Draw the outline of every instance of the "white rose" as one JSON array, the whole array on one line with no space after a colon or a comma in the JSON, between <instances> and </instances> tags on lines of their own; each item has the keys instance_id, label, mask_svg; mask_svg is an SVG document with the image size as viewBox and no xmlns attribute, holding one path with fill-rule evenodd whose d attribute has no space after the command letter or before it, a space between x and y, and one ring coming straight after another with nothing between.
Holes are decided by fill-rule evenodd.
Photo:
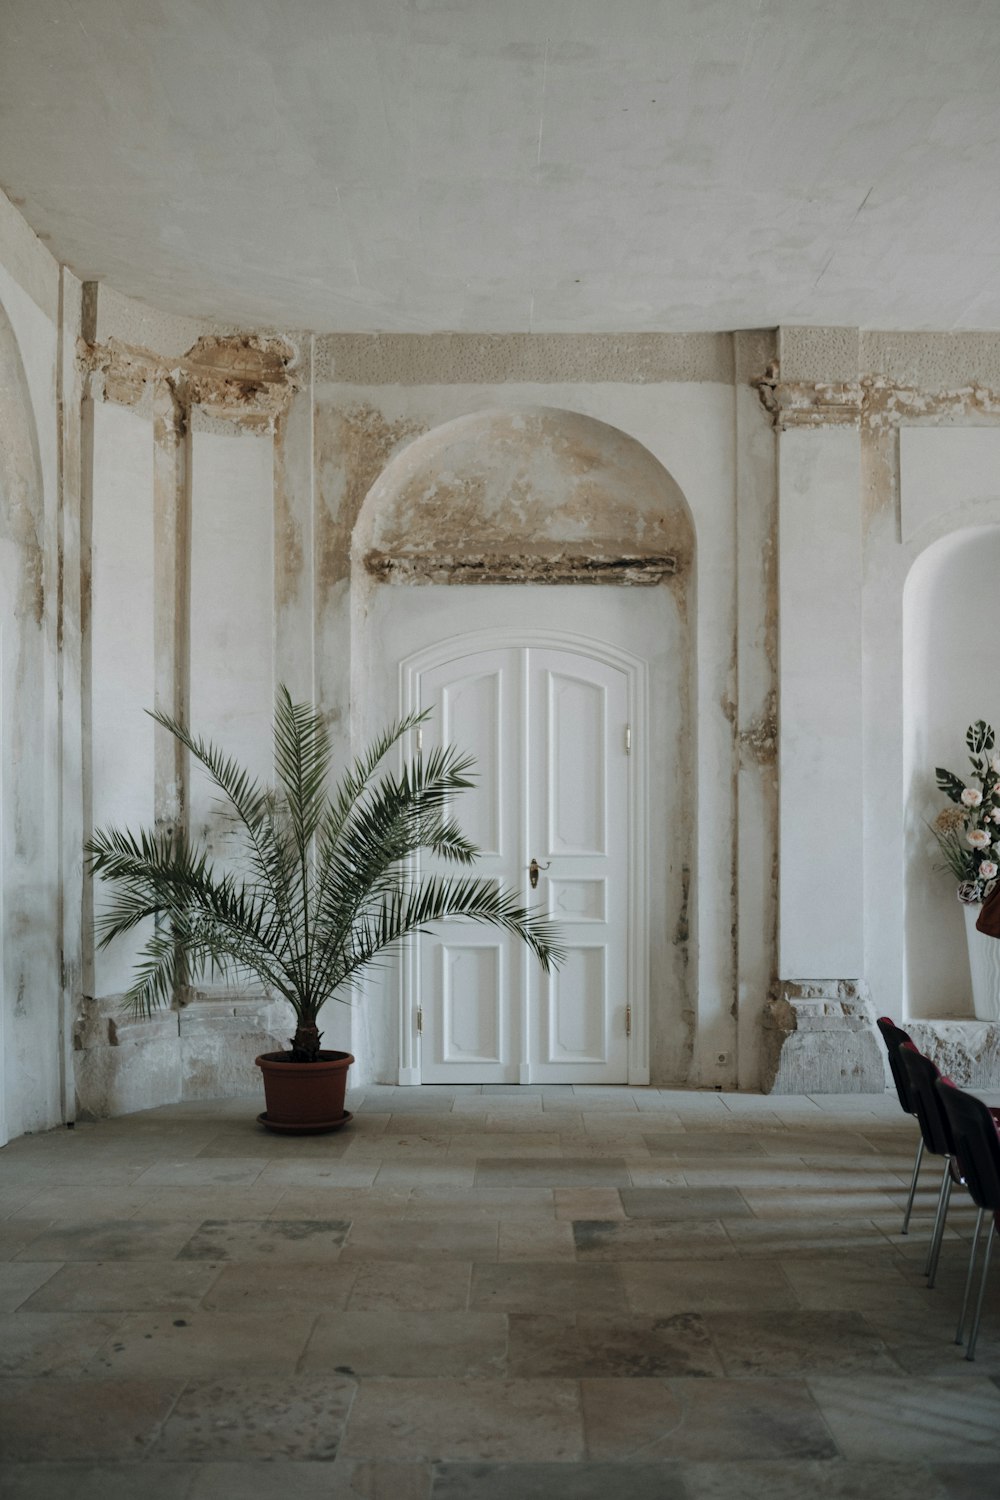
<instances>
[{"instance_id":1,"label":"white rose","mask_svg":"<svg viewBox=\"0 0 1000 1500\"><path fill-rule=\"evenodd\" d=\"M980 863L978 874L980 879L987 880L995 878L998 872L998 867L996 863L990 860L985 860Z\"/></svg>"},{"instance_id":2,"label":"white rose","mask_svg":"<svg viewBox=\"0 0 1000 1500\"><path fill-rule=\"evenodd\" d=\"M995 756L991 758L990 765L991 770L996 774L1000 774L1000 756Z\"/></svg>"},{"instance_id":3,"label":"white rose","mask_svg":"<svg viewBox=\"0 0 1000 1500\"><path fill-rule=\"evenodd\" d=\"M982 802L982 794L979 789L971 787L966 787L961 794L961 802L968 807L978 807Z\"/></svg>"},{"instance_id":4,"label":"white rose","mask_svg":"<svg viewBox=\"0 0 1000 1500\"><path fill-rule=\"evenodd\" d=\"M978 849L987 847L990 843L990 837L985 830L977 828L968 832L966 836L968 844L973 848Z\"/></svg>"}]
</instances>

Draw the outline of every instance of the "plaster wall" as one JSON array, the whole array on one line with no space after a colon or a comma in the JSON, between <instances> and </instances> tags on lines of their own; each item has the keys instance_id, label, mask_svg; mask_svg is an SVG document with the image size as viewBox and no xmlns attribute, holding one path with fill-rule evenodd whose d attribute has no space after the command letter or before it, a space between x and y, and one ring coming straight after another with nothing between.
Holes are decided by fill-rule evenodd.
<instances>
[{"instance_id":1,"label":"plaster wall","mask_svg":"<svg viewBox=\"0 0 1000 1500\"><path fill-rule=\"evenodd\" d=\"M0 962L0 1140L59 1123L65 1104L67 1013L60 966L60 852L59 713L57 637L61 490L57 392L60 347L58 266L4 198L0 197L0 666Z\"/></svg>"}]
</instances>

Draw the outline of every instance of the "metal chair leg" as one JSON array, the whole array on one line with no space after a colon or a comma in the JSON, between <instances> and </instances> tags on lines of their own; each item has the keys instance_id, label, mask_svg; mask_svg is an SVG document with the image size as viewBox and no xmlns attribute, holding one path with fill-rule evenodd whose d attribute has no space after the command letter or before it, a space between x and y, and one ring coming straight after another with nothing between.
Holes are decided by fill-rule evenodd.
<instances>
[{"instance_id":1,"label":"metal chair leg","mask_svg":"<svg viewBox=\"0 0 1000 1500\"><path fill-rule=\"evenodd\" d=\"M939 1199L938 1207L926 1269L929 1290L934 1287L937 1269L952 1183L949 1158L945 1158L945 1169Z\"/></svg>"},{"instance_id":2,"label":"metal chair leg","mask_svg":"<svg viewBox=\"0 0 1000 1500\"><path fill-rule=\"evenodd\" d=\"M918 1140L910 1188L901 1230L902 1235L908 1235L908 1226L913 1206L924 1149L924 1142L922 1134Z\"/></svg>"},{"instance_id":3,"label":"metal chair leg","mask_svg":"<svg viewBox=\"0 0 1000 1500\"><path fill-rule=\"evenodd\" d=\"M973 1278L975 1263L978 1251L978 1246L985 1210L981 1207L978 1212L972 1243L962 1302L955 1337L955 1343L961 1345L963 1341L964 1325Z\"/></svg>"},{"instance_id":4,"label":"metal chair leg","mask_svg":"<svg viewBox=\"0 0 1000 1500\"><path fill-rule=\"evenodd\" d=\"M987 1239L982 1275L975 1313L965 1360L973 1360L975 1356L975 1350L983 1304L992 1249L996 1231L996 1215L992 1219L989 1235Z\"/></svg>"}]
</instances>

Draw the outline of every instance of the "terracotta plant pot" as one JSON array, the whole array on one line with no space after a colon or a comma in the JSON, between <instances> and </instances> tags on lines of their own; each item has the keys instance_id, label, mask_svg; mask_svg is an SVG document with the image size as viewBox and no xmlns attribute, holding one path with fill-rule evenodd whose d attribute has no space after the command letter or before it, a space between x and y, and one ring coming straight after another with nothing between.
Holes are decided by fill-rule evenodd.
<instances>
[{"instance_id":1,"label":"terracotta plant pot","mask_svg":"<svg viewBox=\"0 0 1000 1500\"><path fill-rule=\"evenodd\" d=\"M351 1053L321 1050L319 1062L289 1062L289 1052L276 1052L260 1055L255 1060L263 1075L266 1109L257 1119L269 1129L284 1132L313 1133L339 1129L353 1118L344 1108L348 1069L355 1059Z\"/></svg>"}]
</instances>

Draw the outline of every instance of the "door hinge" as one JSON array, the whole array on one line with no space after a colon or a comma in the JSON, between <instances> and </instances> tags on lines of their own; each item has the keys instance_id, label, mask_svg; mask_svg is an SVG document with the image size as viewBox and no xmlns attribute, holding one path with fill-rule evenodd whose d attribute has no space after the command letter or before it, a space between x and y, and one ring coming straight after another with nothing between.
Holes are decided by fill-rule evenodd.
<instances>
[{"instance_id":1,"label":"door hinge","mask_svg":"<svg viewBox=\"0 0 1000 1500\"><path fill-rule=\"evenodd\" d=\"M632 1031L632 1010L630 1004L626 1004L625 1012L626 1032L626 1037L631 1037Z\"/></svg>"},{"instance_id":2,"label":"door hinge","mask_svg":"<svg viewBox=\"0 0 1000 1500\"><path fill-rule=\"evenodd\" d=\"M624 736L624 746L626 755L631 755L632 739L632 728L631 724L626 724Z\"/></svg>"},{"instance_id":3,"label":"door hinge","mask_svg":"<svg viewBox=\"0 0 1000 1500\"><path fill-rule=\"evenodd\" d=\"M418 1005L416 1009L416 1031L418 1036L422 1035L423 1023L423 1015L422 1006Z\"/></svg>"},{"instance_id":4,"label":"door hinge","mask_svg":"<svg viewBox=\"0 0 1000 1500\"><path fill-rule=\"evenodd\" d=\"M423 746L423 731L422 727L418 727L416 731L416 749L418 753L422 752Z\"/></svg>"}]
</instances>

